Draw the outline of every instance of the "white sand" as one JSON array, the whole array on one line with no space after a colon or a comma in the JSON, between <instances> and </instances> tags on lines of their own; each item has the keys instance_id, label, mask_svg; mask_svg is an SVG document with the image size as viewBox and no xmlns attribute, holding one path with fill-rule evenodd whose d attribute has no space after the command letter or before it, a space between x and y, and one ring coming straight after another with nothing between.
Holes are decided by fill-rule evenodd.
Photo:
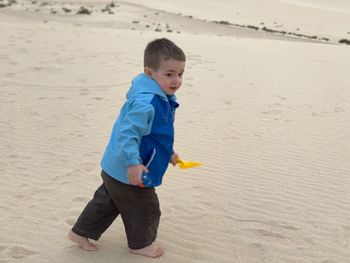
<instances>
[{"instance_id":1,"label":"white sand","mask_svg":"<svg viewBox=\"0 0 350 263\"><path fill-rule=\"evenodd\" d=\"M99 162L109 137L110 130L123 101L131 79L142 70L142 53L147 42L157 37L169 37L186 51L188 59L184 83L178 94L180 105L176 120L176 149L184 159L204 162L206 166L186 171L170 167L162 185L158 190L162 211L158 242L165 247L167 255L155 261L171 263L196 262L323 262L349 262L350 222L350 46L299 41L277 40L278 36L240 29L232 29L121 2L112 16L96 12L89 16L65 15L61 10L63 3L41 7L36 13L39 4L20 3L0 10L0 170L1 174L0 195L0 262L85 262L150 262L154 260L128 254L122 222L119 218L98 242L102 249L97 253L83 251L66 239L66 234L101 181L99 177ZM197 1L191 0L176 10L164 5L170 11L186 13L194 10ZM284 2L264 1L275 8L271 12L282 18ZM204 17L212 13L205 4L195 10ZM335 21L340 13L322 8ZM227 1L222 13L222 21L230 7ZM76 10L81 4L63 4ZM163 32L153 32L158 23ZM329 30L334 42L339 36ZM166 34L166 23L174 30ZM59 14L49 14L52 7ZM303 23L297 16L294 24ZM242 10L248 7L238 1ZM297 6L304 11L309 7Z\"/></svg>"}]
</instances>

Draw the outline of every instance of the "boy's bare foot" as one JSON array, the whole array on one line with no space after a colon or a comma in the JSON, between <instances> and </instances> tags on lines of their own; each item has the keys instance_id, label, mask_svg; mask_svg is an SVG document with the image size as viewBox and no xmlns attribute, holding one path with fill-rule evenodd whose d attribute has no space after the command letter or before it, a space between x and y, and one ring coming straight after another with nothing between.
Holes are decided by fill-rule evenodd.
<instances>
[{"instance_id":1,"label":"boy's bare foot","mask_svg":"<svg viewBox=\"0 0 350 263\"><path fill-rule=\"evenodd\" d=\"M148 246L141 249L129 249L129 251L130 253L144 256L155 258L159 257L165 254L164 250L160 247L158 245L152 244Z\"/></svg>"},{"instance_id":2,"label":"boy's bare foot","mask_svg":"<svg viewBox=\"0 0 350 263\"><path fill-rule=\"evenodd\" d=\"M68 234L68 238L72 241L76 243L83 249L89 251L96 251L99 249L97 245L90 243L90 240L89 242L88 238L81 236L75 233L71 230L70 230Z\"/></svg>"}]
</instances>

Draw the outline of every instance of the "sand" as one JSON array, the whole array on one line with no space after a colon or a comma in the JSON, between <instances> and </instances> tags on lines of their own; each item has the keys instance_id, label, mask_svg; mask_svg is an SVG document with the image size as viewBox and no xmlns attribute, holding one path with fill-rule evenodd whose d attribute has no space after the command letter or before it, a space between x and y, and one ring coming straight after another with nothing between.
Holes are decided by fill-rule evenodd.
<instances>
[{"instance_id":1,"label":"sand","mask_svg":"<svg viewBox=\"0 0 350 263\"><path fill-rule=\"evenodd\" d=\"M169 37L186 51L188 59L183 87L177 94L181 105L176 116L176 151L186 160L204 162L204 167L188 170L169 167L162 186L157 189L162 211L158 241L166 250L166 255L155 261L172 263L195 262L323 262L350 262L349 244L350 240L350 46L337 43L342 38L349 38L350 25L337 20L350 11L346 6L319 4L300 5L294 1L263 1L274 16L270 23L283 24L283 29L321 36L316 39L270 33L227 24L216 24L214 20L261 27L260 18L268 15L263 12L252 18L259 10L242 1L223 1L221 9L214 9L213 1L179 1L178 5L156 1L145 1L148 7L140 5L141 1L116 2L110 13L101 11L107 2L92 5L89 1L38 1L34 3L22 1L0 9L0 170L1 174L0 195L0 262L86 262L154 262L150 259L128 254L123 226L119 217L98 242L100 252L85 252L65 238L67 233L101 181L99 163L115 119L122 104L131 79L142 70L142 53L147 42L157 37ZM289 13L293 8L305 12L317 28L306 21ZM81 5L93 10L92 15L74 15ZM226 15L237 11L243 17L239 20L231 19ZM327 15L327 20L319 19L320 11ZM297 25L301 30L291 30ZM63 7L73 11L66 12Z\"/></svg>"}]
</instances>

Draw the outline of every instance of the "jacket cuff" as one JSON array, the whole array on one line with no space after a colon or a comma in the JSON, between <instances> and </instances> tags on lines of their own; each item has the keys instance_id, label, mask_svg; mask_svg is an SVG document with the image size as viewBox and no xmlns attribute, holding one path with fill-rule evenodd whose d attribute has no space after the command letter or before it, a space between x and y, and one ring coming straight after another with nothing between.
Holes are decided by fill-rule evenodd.
<instances>
[{"instance_id":1,"label":"jacket cuff","mask_svg":"<svg viewBox=\"0 0 350 263\"><path fill-rule=\"evenodd\" d=\"M142 164L141 159L139 158L131 158L133 159L129 159L127 162L127 166L133 165L137 165Z\"/></svg>"}]
</instances>

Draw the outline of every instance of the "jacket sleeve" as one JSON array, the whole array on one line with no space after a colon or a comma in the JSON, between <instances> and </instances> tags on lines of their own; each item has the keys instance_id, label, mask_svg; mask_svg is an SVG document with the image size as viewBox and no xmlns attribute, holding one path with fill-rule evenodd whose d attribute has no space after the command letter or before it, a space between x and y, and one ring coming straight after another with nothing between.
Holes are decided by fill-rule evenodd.
<instances>
[{"instance_id":1,"label":"jacket sleeve","mask_svg":"<svg viewBox=\"0 0 350 263\"><path fill-rule=\"evenodd\" d=\"M133 100L135 101L127 101L127 110L125 115L123 119L121 120L119 128L118 145L127 162L126 164L127 166L141 164L142 162L139 151L141 140L143 136L150 134L154 115L154 109L152 105L143 101Z\"/></svg>"}]
</instances>

